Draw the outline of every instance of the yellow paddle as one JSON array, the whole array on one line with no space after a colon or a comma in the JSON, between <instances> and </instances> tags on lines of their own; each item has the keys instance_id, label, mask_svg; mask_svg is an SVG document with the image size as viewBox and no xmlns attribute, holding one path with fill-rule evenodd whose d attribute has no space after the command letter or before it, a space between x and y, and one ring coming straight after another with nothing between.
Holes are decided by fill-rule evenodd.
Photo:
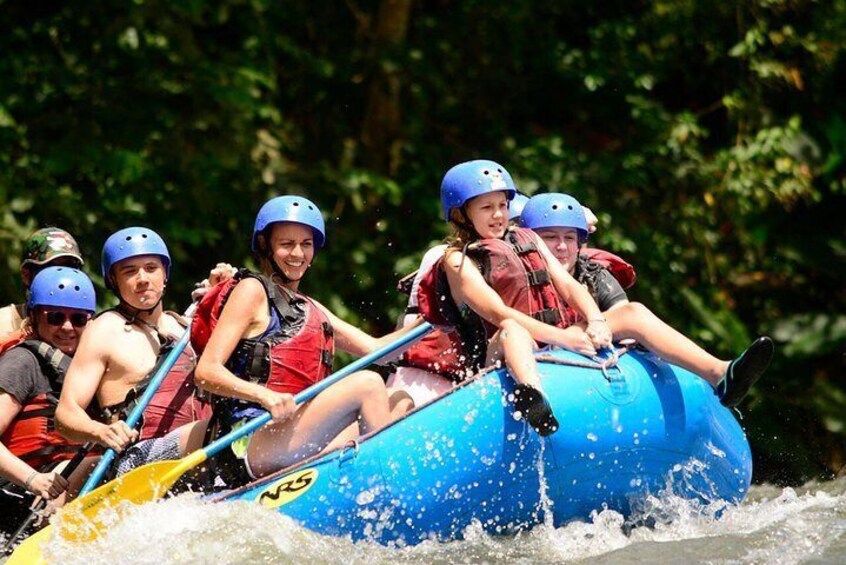
<instances>
[{"instance_id":1,"label":"yellow paddle","mask_svg":"<svg viewBox=\"0 0 846 565\"><path fill-rule=\"evenodd\" d=\"M60 524L56 533L66 539L83 542L92 540L100 536L105 526L97 518L102 510L115 507L124 501L139 504L161 498L184 473L198 466L239 439L251 434L271 420L270 414L266 412L208 445L179 460L154 462L137 468L75 500L67 505L59 512ZM296 395L294 400L298 405L307 401L338 381L388 355L422 337L434 328L429 324L424 322L395 341L356 361ZM30 565L44 562L40 547L50 539L53 528L52 524L25 540L13 553L5 565Z\"/></svg>"}]
</instances>

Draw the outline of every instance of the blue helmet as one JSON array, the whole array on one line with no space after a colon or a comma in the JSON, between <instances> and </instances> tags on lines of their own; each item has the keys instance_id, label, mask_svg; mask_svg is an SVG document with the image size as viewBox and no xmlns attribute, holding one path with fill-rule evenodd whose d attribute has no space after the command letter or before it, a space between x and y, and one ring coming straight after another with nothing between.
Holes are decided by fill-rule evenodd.
<instances>
[{"instance_id":1,"label":"blue helmet","mask_svg":"<svg viewBox=\"0 0 846 565\"><path fill-rule=\"evenodd\" d=\"M504 167L493 161L487 160L473 160L456 165L447 171L442 181L440 190L441 202L445 219L449 222L451 211L455 208L459 208L473 198L488 193L500 191L506 191L506 197L509 201L513 199L516 193L516 189L512 177Z\"/></svg>"},{"instance_id":2,"label":"blue helmet","mask_svg":"<svg viewBox=\"0 0 846 565\"><path fill-rule=\"evenodd\" d=\"M258 251L258 236L273 223L282 222L289 222L298 223L311 228L313 232L314 242L317 248L323 247L325 242L325 222L319 209L312 201L300 196L287 195L274 198L265 203L260 210L256 218L252 238L252 251Z\"/></svg>"},{"instance_id":3,"label":"blue helmet","mask_svg":"<svg viewBox=\"0 0 846 565\"><path fill-rule=\"evenodd\" d=\"M114 233L105 242L102 253L101 272L107 288L113 289L110 279L110 273L113 266L118 262L129 258L146 255L155 255L160 257L163 263L167 277L169 279L171 259L166 245L162 238L153 230L143 227L129 227Z\"/></svg>"},{"instance_id":4,"label":"blue helmet","mask_svg":"<svg viewBox=\"0 0 846 565\"><path fill-rule=\"evenodd\" d=\"M588 236L588 227L584 211L580 203L570 195L557 193L545 193L533 196L525 205L522 212L520 221L522 226L533 230L554 227L569 228L577 230L581 241L585 241Z\"/></svg>"},{"instance_id":5,"label":"blue helmet","mask_svg":"<svg viewBox=\"0 0 846 565\"><path fill-rule=\"evenodd\" d=\"M36 307L57 307L83 310L94 313L96 307L96 296L94 287L88 276L83 272L74 268L57 266L44 268L32 279L27 307L30 312Z\"/></svg>"},{"instance_id":6,"label":"blue helmet","mask_svg":"<svg viewBox=\"0 0 846 565\"><path fill-rule=\"evenodd\" d=\"M529 197L523 194L518 192L510 203L509 208L509 221L519 220L525 205L529 201Z\"/></svg>"}]
</instances>

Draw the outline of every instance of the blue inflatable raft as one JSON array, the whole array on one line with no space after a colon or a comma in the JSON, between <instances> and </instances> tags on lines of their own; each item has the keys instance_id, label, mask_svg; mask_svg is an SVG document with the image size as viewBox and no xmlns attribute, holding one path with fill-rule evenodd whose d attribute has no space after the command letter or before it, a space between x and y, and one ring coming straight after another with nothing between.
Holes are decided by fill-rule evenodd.
<instances>
[{"instance_id":1,"label":"blue inflatable raft","mask_svg":"<svg viewBox=\"0 0 846 565\"><path fill-rule=\"evenodd\" d=\"M467 526L476 521L490 533L514 533L551 519L556 526L589 516L592 511L608 508L629 516L647 496L671 487L673 494L709 502L721 500L739 503L750 485L752 467L750 450L744 434L733 415L719 403L709 383L646 352L635 350L620 356L617 366L603 370L574 353L559 350L538 355L543 384L562 428L556 434L543 439L516 417L507 398L514 384L504 369L485 373L355 445L326 454L221 496L218 500L248 500L273 508L319 533L404 545L460 537Z\"/></svg>"}]
</instances>

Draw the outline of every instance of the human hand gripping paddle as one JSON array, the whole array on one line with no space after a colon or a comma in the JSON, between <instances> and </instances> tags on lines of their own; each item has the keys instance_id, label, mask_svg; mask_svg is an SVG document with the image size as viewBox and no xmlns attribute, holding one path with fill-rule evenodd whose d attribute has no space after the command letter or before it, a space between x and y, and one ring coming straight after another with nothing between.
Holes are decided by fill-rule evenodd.
<instances>
[{"instance_id":1,"label":"human hand gripping paddle","mask_svg":"<svg viewBox=\"0 0 846 565\"><path fill-rule=\"evenodd\" d=\"M157 370L140 398L126 420L127 426L133 429L139 423L144 411L166 377L190 341L190 324L178 342L173 347ZM80 491L79 496L84 495L92 490L100 481L117 454L114 450L108 449L88 478ZM25 533L38 517L48 501L42 498L32 509L27 518L7 541L3 549L4 554L8 553L20 537ZM87 442L79 450L60 473L63 478L68 479L94 446L94 442ZM192 304L186 311L185 315L190 318L194 311L196 305ZM14 562L17 551L8 562Z\"/></svg>"},{"instance_id":2,"label":"human hand gripping paddle","mask_svg":"<svg viewBox=\"0 0 846 565\"><path fill-rule=\"evenodd\" d=\"M62 525L58 533L67 539L79 541L90 541L99 537L105 525L96 520L97 515L103 510L124 501L139 504L161 498L182 475L228 447L234 442L253 433L272 420L270 412L264 413L208 445L179 460L153 462L135 469L75 500L61 510ZM322 391L355 372L361 370L429 333L434 327L424 322L395 341L359 359L296 395L293 400L299 405L313 398ZM51 535L54 526L48 526L27 539L13 553L6 565L27 565L44 561L39 548Z\"/></svg>"}]
</instances>

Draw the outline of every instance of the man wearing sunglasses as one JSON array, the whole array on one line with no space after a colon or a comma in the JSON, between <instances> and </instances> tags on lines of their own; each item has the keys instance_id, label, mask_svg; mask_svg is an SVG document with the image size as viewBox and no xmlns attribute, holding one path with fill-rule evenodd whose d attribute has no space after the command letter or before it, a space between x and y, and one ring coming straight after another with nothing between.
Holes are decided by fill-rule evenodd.
<instances>
[{"instance_id":1,"label":"man wearing sunglasses","mask_svg":"<svg viewBox=\"0 0 846 565\"><path fill-rule=\"evenodd\" d=\"M64 266L80 269L84 263L76 240L67 232L55 227L46 227L36 231L24 241L20 272L22 282L25 290L29 289L34 277L43 269L49 266ZM18 337L25 336L27 329L23 327L26 316L24 304L11 304L0 309L0 343L16 342Z\"/></svg>"},{"instance_id":2,"label":"man wearing sunglasses","mask_svg":"<svg viewBox=\"0 0 846 565\"><path fill-rule=\"evenodd\" d=\"M68 481L58 475L63 462L72 457L80 446L71 444L55 432L54 416L65 373L80 342L80 338L95 310L96 300L94 287L86 274L74 268L53 266L42 269L32 280L27 307L27 318L32 330L28 338L0 356L0 471L0 505L4 510L0 515L0 530L10 533L25 519L33 494L50 500L61 498L68 486ZM80 465L70 478L72 484L80 483L89 469L88 465Z\"/></svg>"},{"instance_id":3,"label":"man wearing sunglasses","mask_svg":"<svg viewBox=\"0 0 846 565\"><path fill-rule=\"evenodd\" d=\"M106 284L120 299L118 306L101 314L90 325L80 345L57 408L57 422L63 435L75 441L92 441L118 452L117 472L123 472L151 460L180 458L188 445L200 445L211 410L209 404L197 394L193 379L196 356L190 346L186 347L145 409L140 431L130 429L123 420L149 382L158 362L185 330L186 321L176 314L163 310L162 299L170 272L171 259L165 243L157 233L145 227L130 227L109 236L103 248L102 273ZM90 418L85 409L96 399L104 410L105 422Z\"/></svg>"}]
</instances>

